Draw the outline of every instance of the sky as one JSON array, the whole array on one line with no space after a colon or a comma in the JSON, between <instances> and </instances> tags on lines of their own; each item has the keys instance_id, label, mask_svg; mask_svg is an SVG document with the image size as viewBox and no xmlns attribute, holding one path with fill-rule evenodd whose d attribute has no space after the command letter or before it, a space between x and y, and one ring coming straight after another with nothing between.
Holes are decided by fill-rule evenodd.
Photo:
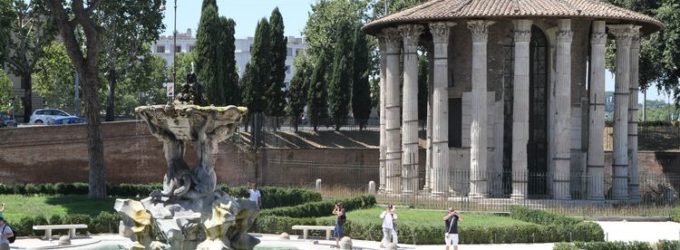
<instances>
[{"instance_id":1,"label":"sky","mask_svg":"<svg viewBox=\"0 0 680 250\"><path fill-rule=\"evenodd\" d=\"M236 23L235 36L237 39L251 37L254 35L257 23L262 18L268 19L273 9L278 7L284 19L285 31L285 36L295 36L300 37L311 9L311 5L317 0L217 0L218 7L220 15L234 19ZM185 32L190 28L195 36L200 17L202 0L177 0L177 28L178 32ZM164 22L166 29L164 35L172 35L172 31L174 18L174 0L166 0L167 4ZM651 87L647 94L647 100L659 100L668 101L667 95L658 92L656 87ZM606 91L614 91L614 75L608 72L605 77L606 82L605 87ZM643 100L642 93L637 100Z\"/></svg>"}]
</instances>

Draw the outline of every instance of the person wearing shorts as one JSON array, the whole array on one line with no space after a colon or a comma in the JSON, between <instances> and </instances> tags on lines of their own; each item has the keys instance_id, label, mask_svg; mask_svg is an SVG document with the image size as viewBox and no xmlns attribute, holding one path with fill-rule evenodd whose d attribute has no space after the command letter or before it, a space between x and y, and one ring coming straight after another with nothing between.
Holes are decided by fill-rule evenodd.
<instances>
[{"instance_id":1,"label":"person wearing shorts","mask_svg":"<svg viewBox=\"0 0 680 250\"><path fill-rule=\"evenodd\" d=\"M446 250L449 250L451 245L453 246L453 250L458 250L458 243L459 239L458 234L458 221L462 221L462 217L460 215L455 209L449 208L447 211L447 215L443 217L444 222L446 227L445 232L445 236Z\"/></svg>"}]
</instances>

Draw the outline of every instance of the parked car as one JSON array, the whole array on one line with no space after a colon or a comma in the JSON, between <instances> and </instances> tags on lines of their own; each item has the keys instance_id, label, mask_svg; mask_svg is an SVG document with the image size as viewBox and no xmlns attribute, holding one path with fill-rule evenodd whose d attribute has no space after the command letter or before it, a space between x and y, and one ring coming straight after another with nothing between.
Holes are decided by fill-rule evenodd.
<instances>
[{"instance_id":1,"label":"parked car","mask_svg":"<svg viewBox=\"0 0 680 250\"><path fill-rule=\"evenodd\" d=\"M34 124L52 124L55 119L71 117L78 117L74 116L73 116L62 110L56 109L38 109L33 112L33 113L30 118L30 119L29 123Z\"/></svg>"},{"instance_id":2,"label":"parked car","mask_svg":"<svg viewBox=\"0 0 680 250\"><path fill-rule=\"evenodd\" d=\"M13 117L9 116L10 115L4 112L0 112L0 127L17 127L17 122L15 121Z\"/></svg>"},{"instance_id":3,"label":"parked car","mask_svg":"<svg viewBox=\"0 0 680 250\"><path fill-rule=\"evenodd\" d=\"M56 118L50 121L48 121L48 124L53 125L73 124L85 123L85 119L80 117L70 116L68 117L66 117Z\"/></svg>"}]
</instances>

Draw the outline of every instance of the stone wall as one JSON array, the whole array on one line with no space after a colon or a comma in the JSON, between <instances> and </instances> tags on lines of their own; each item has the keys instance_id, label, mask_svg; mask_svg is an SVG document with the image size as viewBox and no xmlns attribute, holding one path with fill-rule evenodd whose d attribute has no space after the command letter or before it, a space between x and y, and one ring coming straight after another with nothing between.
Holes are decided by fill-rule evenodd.
<instances>
[{"instance_id":1,"label":"stone wall","mask_svg":"<svg viewBox=\"0 0 680 250\"><path fill-rule=\"evenodd\" d=\"M326 184L338 184L347 182L362 183L378 179L378 149L277 149L263 150L256 154L245 153L232 144L222 143L219 150L215 168L219 182L231 185L240 185L257 179L266 184L297 185L313 185L315 178L322 178ZM31 127L11 129L0 129L0 183L87 182L88 174L88 162L86 126L82 125ZM111 183L138 183L161 182L166 166L161 143L149 133L146 125L138 122L115 122L102 124L107 180ZM186 153L187 162L193 166L196 161L195 149L189 146Z\"/></svg>"},{"instance_id":2,"label":"stone wall","mask_svg":"<svg viewBox=\"0 0 680 250\"><path fill-rule=\"evenodd\" d=\"M312 185L317 178L322 178L324 185L330 186L339 185L353 187L365 187L369 180L378 180L378 149L373 147L369 148L316 148L296 149L286 148L262 150L257 154L247 154L230 144L222 143L219 149L216 170L219 182L231 185L240 185L256 179L267 185ZM34 127L11 129L0 129L0 183L77 182L86 182L88 177L86 129L84 125L68 125L66 126ZM149 134L145 124L134 122L103 123L102 130L108 179L112 183L137 183L160 182L165 171L165 160L162 153L162 144L155 138ZM641 179L647 177L667 180L680 189L680 152L660 152L640 151L639 162ZM461 165L469 165L469 156L465 149L461 150L451 149L451 160L456 171ZM606 183L610 182L611 170L611 153L607 151L606 156ZM419 177L420 187L424 184L424 160L420 162ZM187 148L187 159L190 163L196 161L194 148ZM452 190L467 191L465 183L452 183ZM420 149L420 158L425 160L425 149Z\"/></svg>"}]
</instances>

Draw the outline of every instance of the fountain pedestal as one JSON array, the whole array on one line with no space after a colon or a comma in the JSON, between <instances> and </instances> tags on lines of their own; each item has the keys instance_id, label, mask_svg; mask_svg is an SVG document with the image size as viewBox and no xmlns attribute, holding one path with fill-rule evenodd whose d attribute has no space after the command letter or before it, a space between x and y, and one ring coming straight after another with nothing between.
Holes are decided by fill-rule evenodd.
<instances>
[{"instance_id":1,"label":"fountain pedestal","mask_svg":"<svg viewBox=\"0 0 680 250\"><path fill-rule=\"evenodd\" d=\"M167 169L163 182L163 190L154 191L150 196L140 201L125 199L116 199L115 208L121 215L124 227L123 231L132 231L134 244L132 249L203 249L207 250L228 249L252 249L260 241L247 233L259 212L255 203L246 199L236 199L221 191L216 190L215 157L219 143L231 136L247 112L246 108L231 106L224 107L200 106L176 102L170 105L143 106L135 109L136 113L146 122L152 134L163 142L164 152L167 164ZM193 143L197 149L198 162L196 166L189 166L184 159L186 143Z\"/></svg>"}]
</instances>

